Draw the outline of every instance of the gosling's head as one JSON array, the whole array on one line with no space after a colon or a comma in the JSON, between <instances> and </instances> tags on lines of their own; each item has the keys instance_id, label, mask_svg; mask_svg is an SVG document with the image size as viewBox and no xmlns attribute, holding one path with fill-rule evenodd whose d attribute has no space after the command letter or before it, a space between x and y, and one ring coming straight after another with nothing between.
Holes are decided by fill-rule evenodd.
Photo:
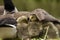
<instances>
[{"instance_id":1,"label":"gosling's head","mask_svg":"<svg viewBox=\"0 0 60 40\"><path fill-rule=\"evenodd\" d=\"M25 16L20 16L22 17L17 18L17 22L20 23L28 23L29 18Z\"/></svg>"},{"instance_id":2,"label":"gosling's head","mask_svg":"<svg viewBox=\"0 0 60 40\"><path fill-rule=\"evenodd\" d=\"M39 21L36 15L35 14L31 14L29 17L29 20L33 22L35 21Z\"/></svg>"}]
</instances>

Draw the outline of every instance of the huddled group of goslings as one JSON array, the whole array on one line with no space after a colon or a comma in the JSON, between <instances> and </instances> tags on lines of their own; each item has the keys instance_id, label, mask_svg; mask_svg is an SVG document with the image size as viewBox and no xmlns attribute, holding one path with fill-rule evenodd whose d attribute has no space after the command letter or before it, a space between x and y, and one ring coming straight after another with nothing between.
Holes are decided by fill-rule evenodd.
<instances>
[{"instance_id":1,"label":"huddled group of goslings","mask_svg":"<svg viewBox=\"0 0 60 40\"><path fill-rule=\"evenodd\" d=\"M60 24L60 21L51 15L43 9L36 9L31 12L25 11L18 11L16 7L14 5L12 1L13 0L3 0L4 4L4 6L0 6L0 15L1 13L0 18L0 38L4 38L2 39L9 38L13 38L17 36L16 33L17 35L18 31L16 27L17 27L17 24L20 20L25 19L28 21L32 21L36 20L36 16L38 20L42 22L44 21L47 22L53 22L55 24ZM34 16L33 17L33 15L34 15ZM34 20L34 18L35 18L35 19ZM17 21L16 22L16 20L17 20ZM19 34L19 36L20 36L20 35ZM21 39L22 39L22 38L21 37Z\"/></svg>"}]
</instances>

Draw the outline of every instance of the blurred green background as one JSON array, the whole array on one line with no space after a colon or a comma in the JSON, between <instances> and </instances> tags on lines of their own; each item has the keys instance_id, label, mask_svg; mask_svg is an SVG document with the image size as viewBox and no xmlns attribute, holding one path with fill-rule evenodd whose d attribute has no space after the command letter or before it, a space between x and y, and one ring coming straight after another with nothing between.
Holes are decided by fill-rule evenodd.
<instances>
[{"instance_id":1,"label":"blurred green background","mask_svg":"<svg viewBox=\"0 0 60 40\"><path fill-rule=\"evenodd\" d=\"M31 11L37 8L41 8L46 10L48 12L54 16L58 18L60 18L60 0L11 0L15 3L14 4L18 9L19 10L23 11L21 10L26 11ZM3 5L3 0L0 0L0 5Z\"/></svg>"}]
</instances>

